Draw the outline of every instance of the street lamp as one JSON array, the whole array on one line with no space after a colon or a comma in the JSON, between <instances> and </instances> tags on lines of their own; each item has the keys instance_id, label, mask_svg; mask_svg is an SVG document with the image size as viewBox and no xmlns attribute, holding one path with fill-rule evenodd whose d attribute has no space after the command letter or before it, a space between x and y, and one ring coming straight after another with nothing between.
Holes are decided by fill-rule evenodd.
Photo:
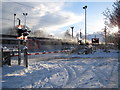
<instances>
[{"instance_id":1,"label":"street lamp","mask_svg":"<svg viewBox=\"0 0 120 90\"><path fill-rule=\"evenodd\" d=\"M28 13L23 13L24 17L25 15L25 20L24 25L26 29L26 15L27 17Z\"/></svg>"},{"instance_id":2,"label":"street lamp","mask_svg":"<svg viewBox=\"0 0 120 90\"><path fill-rule=\"evenodd\" d=\"M72 39L73 37L73 28L75 27L71 27L72 31Z\"/></svg>"},{"instance_id":3,"label":"street lamp","mask_svg":"<svg viewBox=\"0 0 120 90\"><path fill-rule=\"evenodd\" d=\"M85 46L86 44L86 37L87 39L86 34L86 29L87 31L86 24L86 10L87 6L84 6L83 9L85 9Z\"/></svg>"}]
</instances>

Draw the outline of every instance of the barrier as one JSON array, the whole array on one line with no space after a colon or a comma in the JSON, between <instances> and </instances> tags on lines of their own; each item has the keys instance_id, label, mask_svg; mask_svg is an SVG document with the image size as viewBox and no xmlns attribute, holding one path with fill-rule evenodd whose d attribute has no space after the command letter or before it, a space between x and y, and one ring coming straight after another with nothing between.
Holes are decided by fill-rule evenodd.
<instances>
[{"instance_id":1,"label":"barrier","mask_svg":"<svg viewBox=\"0 0 120 90\"><path fill-rule=\"evenodd\" d=\"M13 50L5 50L1 49L2 55L2 59L0 63L0 67L1 67L6 64L9 65L11 65L11 57L18 56L19 56L19 54L17 51L18 54L15 54ZM24 55L24 66L27 67L28 67L28 57L26 56L31 55L36 55L47 54L60 53L66 52L64 53L71 51L69 50L56 51L50 52L46 52L32 53L28 53L26 48L24 51L23 57ZM20 65L21 61L20 63L18 58L18 63L19 61L18 65ZM20 55L21 55L21 54L20 53Z\"/></svg>"},{"instance_id":2,"label":"barrier","mask_svg":"<svg viewBox=\"0 0 120 90\"><path fill-rule=\"evenodd\" d=\"M47 54L58 53L69 52L71 50L63 50L61 51L48 52L44 52L34 53L29 53L26 55L36 55ZM13 56L20 56L17 54L15 55Z\"/></svg>"}]
</instances>

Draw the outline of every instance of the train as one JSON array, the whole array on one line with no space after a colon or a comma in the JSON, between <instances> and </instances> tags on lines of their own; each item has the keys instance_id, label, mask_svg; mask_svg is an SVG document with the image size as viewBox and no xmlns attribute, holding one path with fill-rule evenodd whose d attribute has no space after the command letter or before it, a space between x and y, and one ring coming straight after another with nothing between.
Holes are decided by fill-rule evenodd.
<instances>
[{"instance_id":1,"label":"train","mask_svg":"<svg viewBox=\"0 0 120 90\"><path fill-rule=\"evenodd\" d=\"M70 49L76 47L78 43L76 42L69 41L65 40L52 38L40 37L28 37L27 43L28 51L31 52L36 52L51 51L57 50ZM20 46L21 50L22 50L24 46L23 45L23 40L17 39L17 35L7 35L4 34L0 35L0 37L1 47L10 48L17 49L18 47L18 43L20 40Z\"/></svg>"}]
</instances>

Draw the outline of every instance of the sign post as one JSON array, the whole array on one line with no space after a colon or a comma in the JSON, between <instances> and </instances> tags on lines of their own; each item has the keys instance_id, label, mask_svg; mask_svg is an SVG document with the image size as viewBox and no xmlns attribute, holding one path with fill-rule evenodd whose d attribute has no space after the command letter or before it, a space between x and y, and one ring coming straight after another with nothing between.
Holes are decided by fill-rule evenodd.
<instances>
[{"instance_id":1,"label":"sign post","mask_svg":"<svg viewBox=\"0 0 120 90\"><path fill-rule=\"evenodd\" d=\"M99 38L92 38L92 43L93 43L96 44L94 43L99 44Z\"/></svg>"}]
</instances>

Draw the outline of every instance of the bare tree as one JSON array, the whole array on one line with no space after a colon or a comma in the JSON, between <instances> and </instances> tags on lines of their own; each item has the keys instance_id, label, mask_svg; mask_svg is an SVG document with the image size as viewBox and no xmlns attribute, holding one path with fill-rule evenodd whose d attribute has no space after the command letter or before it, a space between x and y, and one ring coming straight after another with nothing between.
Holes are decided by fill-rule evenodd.
<instances>
[{"instance_id":1,"label":"bare tree","mask_svg":"<svg viewBox=\"0 0 120 90\"><path fill-rule=\"evenodd\" d=\"M80 35L79 34L78 32L76 35L77 40L79 40Z\"/></svg>"},{"instance_id":2,"label":"bare tree","mask_svg":"<svg viewBox=\"0 0 120 90\"><path fill-rule=\"evenodd\" d=\"M114 26L116 27L117 25L118 29L118 33L116 35L118 46L119 51L120 49L120 1L119 0L113 3L115 4L111 5L113 6L113 10L112 11L109 9L108 9L104 12L103 13L104 16L106 16L105 20L106 18L105 24L109 26L109 27Z\"/></svg>"},{"instance_id":3,"label":"bare tree","mask_svg":"<svg viewBox=\"0 0 120 90\"><path fill-rule=\"evenodd\" d=\"M69 30L67 30L64 35L66 39L71 39L72 35L71 35Z\"/></svg>"},{"instance_id":4,"label":"bare tree","mask_svg":"<svg viewBox=\"0 0 120 90\"><path fill-rule=\"evenodd\" d=\"M114 26L118 26L118 27L120 31L120 1L115 2L112 6L113 6L113 10L112 11L109 9L108 9L104 12L103 13L104 16L106 16L105 20L106 18L106 20L105 24L109 25L112 26L110 25Z\"/></svg>"}]
</instances>

